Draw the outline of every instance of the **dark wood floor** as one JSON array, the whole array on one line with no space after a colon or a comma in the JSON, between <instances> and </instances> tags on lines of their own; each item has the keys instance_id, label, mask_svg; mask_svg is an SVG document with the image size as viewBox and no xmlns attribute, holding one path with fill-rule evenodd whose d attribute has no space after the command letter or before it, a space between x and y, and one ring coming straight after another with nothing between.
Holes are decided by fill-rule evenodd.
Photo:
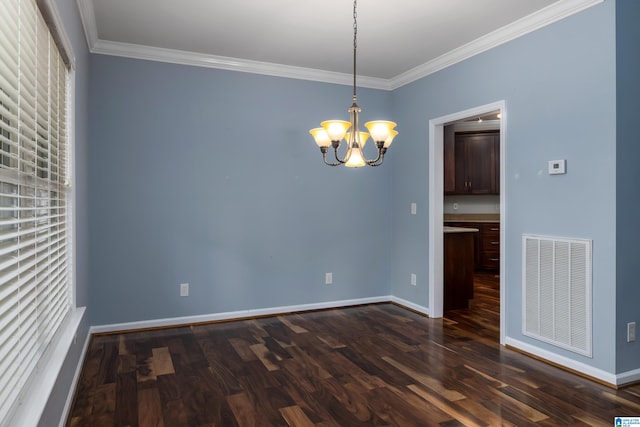
<instances>
[{"instance_id":1,"label":"dark wood floor","mask_svg":"<svg viewBox=\"0 0 640 427\"><path fill-rule=\"evenodd\" d=\"M492 275L480 275L477 280L475 298L471 309L448 312L446 319L429 319L389 303L249 320L115 335L97 336L92 339L67 426L303 426L533 426L612 426L615 416L640 416L640 385L616 391L499 346L498 283Z\"/></svg>"}]
</instances>

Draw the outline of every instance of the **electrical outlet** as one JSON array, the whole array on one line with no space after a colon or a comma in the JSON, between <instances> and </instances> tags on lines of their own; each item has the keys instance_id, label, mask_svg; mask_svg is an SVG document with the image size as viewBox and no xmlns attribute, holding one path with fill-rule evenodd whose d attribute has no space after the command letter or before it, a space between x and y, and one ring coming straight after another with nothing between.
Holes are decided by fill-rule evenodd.
<instances>
[{"instance_id":1,"label":"electrical outlet","mask_svg":"<svg viewBox=\"0 0 640 427\"><path fill-rule=\"evenodd\" d=\"M329 272L325 274L325 284L332 284L333 282L332 274L333 273Z\"/></svg>"},{"instance_id":2,"label":"electrical outlet","mask_svg":"<svg viewBox=\"0 0 640 427\"><path fill-rule=\"evenodd\" d=\"M631 322L627 323L627 342L632 342L636 340L636 322Z\"/></svg>"},{"instance_id":3,"label":"electrical outlet","mask_svg":"<svg viewBox=\"0 0 640 427\"><path fill-rule=\"evenodd\" d=\"M179 285L180 291L180 296L183 297L189 296L189 284L187 283L182 283Z\"/></svg>"},{"instance_id":4,"label":"electrical outlet","mask_svg":"<svg viewBox=\"0 0 640 427\"><path fill-rule=\"evenodd\" d=\"M412 215L416 215L417 213L417 204L415 203L411 203L411 213Z\"/></svg>"},{"instance_id":5,"label":"electrical outlet","mask_svg":"<svg viewBox=\"0 0 640 427\"><path fill-rule=\"evenodd\" d=\"M411 282L410 282L412 286L417 286L417 275L412 273L410 277Z\"/></svg>"}]
</instances>

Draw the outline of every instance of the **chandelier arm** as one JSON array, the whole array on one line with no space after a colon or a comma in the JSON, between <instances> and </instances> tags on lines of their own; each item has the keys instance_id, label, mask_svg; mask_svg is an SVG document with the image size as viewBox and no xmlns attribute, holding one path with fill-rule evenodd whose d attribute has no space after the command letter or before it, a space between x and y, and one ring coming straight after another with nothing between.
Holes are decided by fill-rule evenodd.
<instances>
[{"instance_id":1,"label":"chandelier arm","mask_svg":"<svg viewBox=\"0 0 640 427\"><path fill-rule=\"evenodd\" d=\"M345 159L340 159L338 155L338 145L335 145L333 146L334 150L334 154L335 158L338 163L336 165L340 164L344 164L346 162Z\"/></svg>"},{"instance_id":2,"label":"chandelier arm","mask_svg":"<svg viewBox=\"0 0 640 427\"><path fill-rule=\"evenodd\" d=\"M322 157L323 155L323 161L326 165L331 166L338 166L342 164L340 162L336 163L332 163L327 161L327 156L328 148L326 147L321 147Z\"/></svg>"},{"instance_id":3,"label":"chandelier arm","mask_svg":"<svg viewBox=\"0 0 640 427\"><path fill-rule=\"evenodd\" d=\"M370 166L377 166L381 164L384 158L384 154L380 151L379 150L378 155L375 159L371 160L366 160L366 163Z\"/></svg>"}]
</instances>

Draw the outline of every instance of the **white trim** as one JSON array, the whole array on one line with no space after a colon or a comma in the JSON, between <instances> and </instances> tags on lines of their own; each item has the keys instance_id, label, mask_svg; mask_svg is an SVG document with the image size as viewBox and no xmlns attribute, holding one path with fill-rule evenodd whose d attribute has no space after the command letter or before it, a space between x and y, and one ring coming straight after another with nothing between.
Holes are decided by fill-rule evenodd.
<instances>
[{"instance_id":1,"label":"white trim","mask_svg":"<svg viewBox=\"0 0 640 427\"><path fill-rule=\"evenodd\" d=\"M443 316L443 278L444 274L443 243L443 210L444 202L443 163L444 155L443 151L444 139L443 129L445 124L471 117L481 116L498 110L501 114L500 125L500 237L501 241L500 252L500 343L504 344L506 325L505 302L506 298L505 279L506 251L506 210L505 206L506 188L506 134L507 130L506 121L506 102L503 100L429 120L429 209L429 309L431 317L438 318Z\"/></svg>"},{"instance_id":2,"label":"white trim","mask_svg":"<svg viewBox=\"0 0 640 427\"><path fill-rule=\"evenodd\" d=\"M614 386L620 386L640 379L640 369L621 374L616 375L589 365L557 354L526 343L507 336L505 344L545 360L584 374Z\"/></svg>"},{"instance_id":3,"label":"white trim","mask_svg":"<svg viewBox=\"0 0 640 427\"><path fill-rule=\"evenodd\" d=\"M77 0L83 26L89 49L92 53L112 55L180 64L222 69L338 84L351 85L353 77L349 74L334 72L226 57L101 40L98 33L93 0ZM358 76L359 86L384 90L393 90L415 81L481 53L551 24L600 3L605 0L561 0L553 4L455 49L428 62L389 79Z\"/></svg>"},{"instance_id":4,"label":"white trim","mask_svg":"<svg viewBox=\"0 0 640 427\"><path fill-rule=\"evenodd\" d=\"M391 296L391 302L420 313L429 316L429 308L414 303L395 296Z\"/></svg>"},{"instance_id":5,"label":"white trim","mask_svg":"<svg viewBox=\"0 0 640 427\"><path fill-rule=\"evenodd\" d=\"M12 416L8 425L26 427L37 426L51 394L60 371L65 361L69 349L76 338L77 331L85 312L85 308L81 307L71 311L68 318L59 330L59 335L50 348L50 353L41 359L44 363L40 365L28 388L24 391L22 400Z\"/></svg>"},{"instance_id":6,"label":"white trim","mask_svg":"<svg viewBox=\"0 0 640 427\"><path fill-rule=\"evenodd\" d=\"M345 85L353 85L353 75L349 74L271 63L197 53L118 42L97 40L91 49L92 53L171 63L211 68L289 78ZM389 81L385 79L362 76L358 76L358 87L364 87L385 90L390 90Z\"/></svg>"},{"instance_id":7,"label":"white trim","mask_svg":"<svg viewBox=\"0 0 640 427\"><path fill-rule=\"evenodd\" d=\"M392 302L393 297L389 295L383 296L356 299L297 305L255 309L241 310L230 312L225 312L191 316L169 318L101 325L93 326L89 329L91 333L105 333L132 330L185 325L208 322L231 320L238 320L251 317L268 316L307 311L347 307L357 305Z\"/></svg>"},{"instance_id":8,"label":"white trim","mask_svg":"<svg viewBox=\"0 0 640 427\"><path fill-rule=\"evenodd\" d=\"M633 383L640 382L640 368L634 370L621 373L616 375L616 386L620 386Z\"/></svg>"},{"instance_id":9,"label":"white trim","mask_svg":"<svg viewBox=\"0 0 640 427\"><path fill-rule=\"evenodd\" d=\"M77 0L78 7L80 14L81 22L83 27L88 48L91 52L98 39L97 24L95 18L95 12L93 0Z\"/></svg>"},{"instance_id":10,"label":"white trim","mask_svg":"<svg viewBox=\"0 0 640 427\"><path fill-rule=\"evenodd\" d=\"M61 418L59 423L59 427L64 427L65 425L71 409L81 374L84 367L84 361L89 348L89 345L91 341L91 333L92 332L88 331L84 341L83 348L76 367L72 381L63 410L61 414Z\"/></svg>"},{"instance_id":11,"label":"white trim","mask_svg":"<svg viewBox=\"0 0 640 427\"><path fill-rule=\"evenodd\" d=\"M444 185L443 167L444 155L443 151L444 125L449 120L445 118L435 119L429 121L429 164L429 223L428 227L429 237L428 247L429 251L429 309L432 317L437 318L443 317L444 288L443 284L444 278L444 257L443 253L444 239L443 235Z\"/></svg>"},{"instance_id":12,"label":"white trim","mask_svg":"<svg viewBox=\"0 0 640 427\"><path fill-rule=\"evenodd\" d=\"M51 21L52 29L50 25L50 32L55 33L59 41L62 45L62 48L69 61L68 67L69 65L70 70L74 70L76 65L75 55L69 38L64 29L64 25L58 9L53 0L42 0L42 4L47 8L47 16Z\"/></svg>"}]
</instances>

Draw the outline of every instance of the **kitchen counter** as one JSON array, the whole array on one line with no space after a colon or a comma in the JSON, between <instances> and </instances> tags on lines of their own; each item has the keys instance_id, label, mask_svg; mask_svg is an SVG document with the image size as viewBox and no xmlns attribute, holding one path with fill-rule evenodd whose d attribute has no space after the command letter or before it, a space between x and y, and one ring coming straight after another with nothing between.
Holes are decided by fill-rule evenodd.
<instances>
[{"instance_id":1,"label":"kitchen counter","mask_svg":"<svg viewBox=\"0 0 640 427\"><path fill-rule=\"evenodd\" d=\"M459 227L455 227L445 226L443 228L443 232L446 233L460 233L477 232L480 230L476 228Z\"/></svg>"},{"instance_id":2,"label":"kitchen counter","mask_svg":"<svg viewBox=\"0 0 640 427\"><path fill-rule=\"evenodd\" d=\"M445 222L462 222L485 223L500 223L500 214L444 214L443 218Z\"/></svg>"}]
</instances>

